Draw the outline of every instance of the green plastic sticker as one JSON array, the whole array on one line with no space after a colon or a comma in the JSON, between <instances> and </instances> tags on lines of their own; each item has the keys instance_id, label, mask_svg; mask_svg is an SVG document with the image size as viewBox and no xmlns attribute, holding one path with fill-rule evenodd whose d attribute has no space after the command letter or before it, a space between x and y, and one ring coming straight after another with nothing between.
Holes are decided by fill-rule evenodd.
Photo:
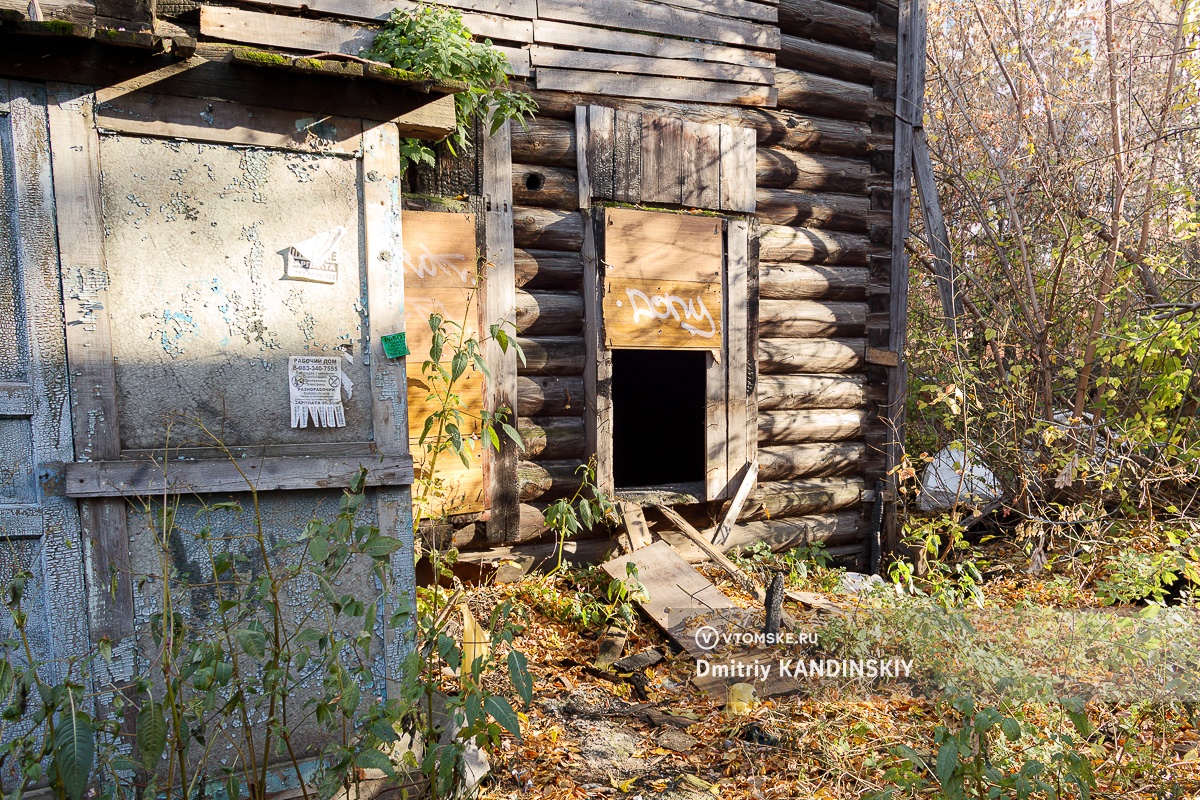
<instances>
[{"instance_id":1,"label":"green plastic sticker","mask_svg":"<svg viewBox=\"0 0 1200 800\"><path fill-rule=\"evenodd\" d=\"M381 338L385 356L389 358L398 358L407 356L410 352L407 346L405 333L395 333L386 335Z\"/></svg>"}]
</instances>

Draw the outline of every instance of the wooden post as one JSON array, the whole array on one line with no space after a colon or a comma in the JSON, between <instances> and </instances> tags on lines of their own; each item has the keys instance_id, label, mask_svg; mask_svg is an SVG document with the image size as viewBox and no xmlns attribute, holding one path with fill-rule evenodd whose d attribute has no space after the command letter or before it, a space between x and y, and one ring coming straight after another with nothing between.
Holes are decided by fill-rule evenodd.
<instances>
[{"instance_id":1,"label":"wooden post","mask_svg":"<svg viewBox=\"0 0 1200 800\"><path fill-rule=\"evenodd\" d=\"M53 83L48 86L48 116L61 267L76 461L108 461L120 457L121 446L117 413L116 386L107 298L108 276L104 250L98 134L93 121L94 100L89 88ZM116 644L133 633L133 599L125 502L122 498L84 501L80 505L91 640L107 639Z\"/></svg>"},{"instance_id":2,"label":"wooden post","mask_svg":"<svg viewBox=\"0 0 1200 800\"><path fill-rule=\"evenodd\" d=\"M409 454L406 366L405 358L389 359L383 351L382 336L404 332L404 287L399 160L399 132L395 124L387 123L370 128L363 133L363 158L364 250L366 254L373 434L376 447L385 457ZM411 489L408 485L381 487L375 491L375 506L380 531L405 543L393 556L391 566L398 593L404 592L410 608L416 608ZM405 656L408 641L393 630L391 639L385 643L388 693L394 696L399 676L395 671ZM389 598L388 616L397 611L397 598Z\"/></svg>"},{"instance_id":3,"label":"wooden post","mask_svg":"<svg viewBox=\"0 0 1200 800\"><path fill-rule=\"evenodd\" d=\"M906 341L909 271L905 243L911 206L913 151L913 126L920 123L925 61L925 27L927 0L901 1L898 31L897 85L894 136L894 163L889 318L889 349L898 355L897 365L889 369L887 414L890 427L886 449L886 465L894 498L898 496L894 469L900 462L904 451L905 407L907 391L906 361L903 356ZM899 522L894 500L887 513L887 549L894 552L899 548Z\"/></svg>"},{"instance_id":4,"label":"wooden post","mask_svg":"<svg viewBox=\"0 0 1200 800\"><path fill-rule=\"evenodd\" d=\"M502 330L515 340L516 306L513 233L511 131L510 123L506 122L493 133L485 132L482 144L482 187L486 267L484 287L483 318L484 326L500 325ZM501 446L499 452L489 451L487 493L490 508L485 533L490 544L508 543L516 540L519 526L519 507L517 495L517 447L507 436L500 434ZM508 409L507 423L516 426L517 386L517 356L512 346L505 352L494 340L488 342L486 355L491 375L487 382L486 407L490 413Z\"/></svg>"},{"instance_id":5,"label":"wooden post","mask_svg":"<svg viewBox=\"0 0 1200 800\"><path fill-rule=\"evenodd\" d=\"M958 292L957 275L950 250L948 233L939 198L924 128L918 119L914 127L913 138L913 171L917 193L919 197L929 247L933 257L933 266L944 317L951 336L957 339L958 332L957 321L963 312L962 299Z\"/></svg>"},{"instance_id":6,"label":"wooden post","mask_svg":"<svg viewBox=\"0 0 1200 800\"><path fill-rule=\"evenodd\" d=\"M603 207L594 207L585 218L583 251L583 287L585 318L585 436L587 452L596 456L596 486L611 494L614 490L612 426L612 353L605 345L602 312L603 266L606 218Z\"/></svg>"}]
</instances>

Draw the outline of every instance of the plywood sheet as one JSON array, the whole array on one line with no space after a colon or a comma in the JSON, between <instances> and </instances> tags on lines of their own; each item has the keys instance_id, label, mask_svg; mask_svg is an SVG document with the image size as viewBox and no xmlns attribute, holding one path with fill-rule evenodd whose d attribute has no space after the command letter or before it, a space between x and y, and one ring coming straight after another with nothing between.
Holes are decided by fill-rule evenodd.
<instances>
[{"instance_id":1,"label":"plywood sheet","mask_svg":"<svg viewBox=\"0 0 1200 800\"><path fill-rule=\"evenodd\" d=\"M722 219L712 217L612 208L607 211L605 246L606 277L720 283L722 259Z\"/></svg>"},{"instance_id":2,"label":"plywood sheet","mask_svg":"<svg viewBox=\"0 0 1200 800\"><path fill-rule=\"evenodd\" d=\"M429 321L432 313L461 326L464 337L480 337L479 312L483 300L478 289L478 266L475 216L471 214L405 211L402 218L405 278L405 325L410 354L407 360L409 431L418 480L429 477L430 457L418 440L430 415L442 409L442 402L430 394L444 394L447 388L423 373L422 364L430 359L433 334ZM452 451L439 454L433 477L435 486L422 511L428 516L468 513L485 509L482 443L475 439L468 469ZM482 375L471 368L452 386L464 415L463 434L470 436L479 434L479 425L468 418L483 411L485 384ZM454 350L448 345L439 362L448 370ZM456 336L459 328L447 326L447 335ZM424 488L418 485L414 493L419 496Z\"/></svg>"},{"instance_id":3,"label":"plywood sheet","mask_svg":"<svg viewBox=\"0 0 1200 800\"><path fill-rule=\"evenodd\" d=\"M721 325L721 284L655 280L614 279L605 281L603 307L605 340L609 348L660 348L718 350L722 348Z\"/></svg>"},{"instance_id":4,"label":"plywood sheet","mask_svg":"<svg viewBox=\"0 0 1200 800\"><path fill-rule=\"evenodd\" d=\"M619 580L627 580L627 563L634 563L637 569L637 580L643 587L648 598L638 603L654 622L667 631L679 627L686 618L701 613L734 607L734 603L702 575L665 541L660 541L605 563L602 568L612 577Z\"/></svg>"}]
</instances>

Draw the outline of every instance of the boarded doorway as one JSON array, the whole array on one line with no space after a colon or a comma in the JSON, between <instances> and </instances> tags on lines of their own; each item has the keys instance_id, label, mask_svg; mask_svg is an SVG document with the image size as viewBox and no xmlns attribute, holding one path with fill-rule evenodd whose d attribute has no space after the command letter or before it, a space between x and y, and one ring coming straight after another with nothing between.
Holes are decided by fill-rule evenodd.
<instances>
[{"instance_id":1,"label":"boarded doorway","mask_svg":"<svg viewBox=\"0 0 1200 800\"><path fill-rule=\"evenodd\" d=\"M704 481L705 476L706 388L707 353L703 351L675 350L615 350L613 354L613 418L614 480L617 488L661 486Z\"/></svg>"}]
</instances>

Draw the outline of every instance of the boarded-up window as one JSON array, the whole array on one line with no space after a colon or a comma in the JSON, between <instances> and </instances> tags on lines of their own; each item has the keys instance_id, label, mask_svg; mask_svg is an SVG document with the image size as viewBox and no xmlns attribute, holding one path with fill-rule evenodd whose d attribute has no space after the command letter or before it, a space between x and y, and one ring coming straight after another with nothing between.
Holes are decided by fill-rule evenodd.
<instances>
[{"instance_id":1,"label":"boarded-up window","mask_svg":"<svg viewBox=\"0 0 1200 800\"><path fill-rule=\"evenodd\" d=\"M612 208L608 211L606 225L606 262L603 310L606 345L610 348L661 348L721 350L723 232L722 219Z\"/></svg>"},{"instance_id":2,"label":"boarded-up window","mask_svg":"<svg viewBox=\"0 0 1200 800\"><path fill-rule=\"evenodd\" d=\"M440 453L435 460L419 439L430 416L448 406L459 406L475 415L483 408L483 375L471 367L452 386L423 368L430 359L433 334L429 319L436 314L446 321L444 327L448 340L438 360L444 369L450 372L455 342L462 337L479 337L480 305L475 216L470 214L406 211L402 221L405 271L405 321L410 353L407 363L410 444L418 481L433 476L433 486L425 513L437 518L445 514L474 512L484 509L483 456L478 420L464 413L461 418L466 447L471 451L468 468L453 450ZM439 428L436 422L427 437L427 446L435 441ZM426 490L418 485L413 494L420 498ZM458 403L447 399L447 392L458 397Z\"/></svg>"}]
</instances>

